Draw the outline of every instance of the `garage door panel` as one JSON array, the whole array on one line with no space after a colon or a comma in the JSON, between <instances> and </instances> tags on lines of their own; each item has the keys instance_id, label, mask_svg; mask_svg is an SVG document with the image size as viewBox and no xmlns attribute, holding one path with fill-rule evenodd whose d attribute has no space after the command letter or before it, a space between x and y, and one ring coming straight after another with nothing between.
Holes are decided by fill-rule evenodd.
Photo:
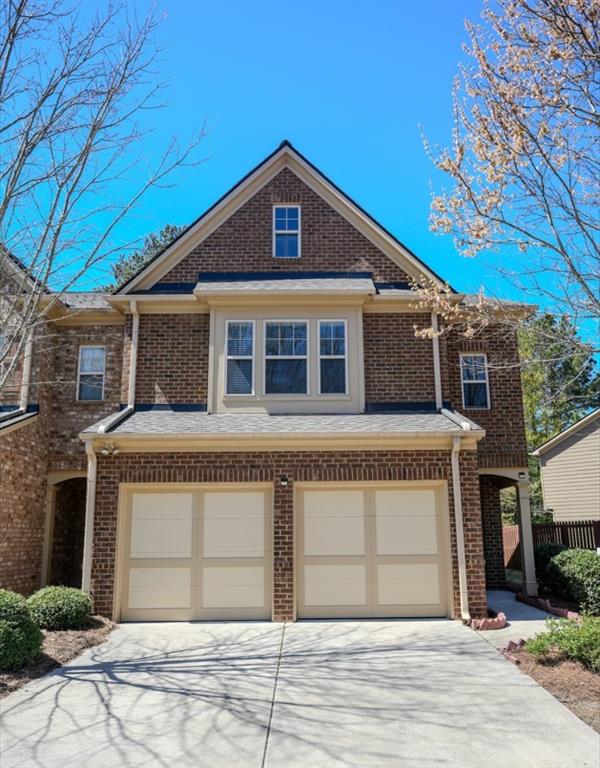
<instances>
[{"instance_id":1,"label":"garage door panel","mask_svg":"<svg viewBox=\"0 0 600 768\"><path fill-rule=\"evenodd\" d=\"M129 573L128 606L132 610L147 609L176 608L191 608L191 568L132 568Z\"/></svg>"},{"instance_id":2,"label":"garage door panel","mask_svg":"<svg viewBox=\"0 0 600 768\"><path fill-rule=\"evenodd\" d=\"M422 616L443 616L447 613L448 591L446 584L447 529L441 515L441 494L439 488L432 485L390 483L352 488L302 489L299 495L299 530L304 539L299 542L299 616L308 618ZM356 537L348 547L347 530L356 531Z\"/></svg>"},{"instance_id":3,"label":"garage door panel","mask_svg":"<svg viewBox=\"0 0 600 768\"><path fill-rule=\"evenodd\" d=\"M267 503L270 497L268 491L250 486L235 488L197 488L168 491L130 491L125 528L123 532L124 564L121 616L124 620L269 619L271 612L271 562L270 557L271 533Z\"/></svg>"},{"instance_id":4,"label":"garage door panel","mask_svg":"<svg viewBox=\"0 0 600 768\"><path fill-rule=\"evenodd\" d=\"M238 492L231 493L221 492L211 493L204 493L203 558L227 558L252 557L263 558L265 553L265 501L263 492Z\"/></svg>"},{"instance_id":5,"label":"garage door panel","mask_svg":"<svg viewBox=\"0 0 600 768\"><path fill-rule=\"evenodd\" d=\"M342 556L365 555L365 518L363 494L359 491L321 492L306 492L304 499L304 556Z\"/></svg>"},{"instance_id":6,"label":"garage door panel","mask_svg":"<svg viewBox=\"0 0 600 768\"><path fill-rule=\"evenodd\" d=\"M390 491L375 491L376 537L376 551L378 555L425 555L436 554L438 550L436 502L434 490L388 490Z\"/></svg>"},{"instance_id":7,"label":"garage door panel","mask_svg":"<svg viewBox=\"0 0 600 768\"><path fill-rule=\"evenodd\" d=\"M367 588L366 567L362 565L305 565L304 601L306 606L364 606L367 602Z\"/></svg>"},{"instance_id":8,"label":"garage door panel","mask_svg":"<svg viewBox=\"0 0 600 768\"><path fill-rule=\"evenodd\" d=\"M263 567L209 567L202 569L202 604L204 608L265 608L265 573Z\"/></svg>"},{"instance_id":9,"label":"garage door panel","mask_svg":"<svg viewBox=\"0 0 600 768\"><path fill-rule=\"evenodd\" d=\"M440 602L440 576L437 564L385 564L377 566L377 584L378 604L383 605L428 605L437 606Z\"/></svg>"},{"instance_id":10,"label":"garage door panel","mask_svg":"<svg viewBox=\"0 0 600 768\"><path fill-rule=\"evenodd\" d=\"M192 529L193 499L191 493L134 493L132 499L130 549L130 559L187 558L191 557L192 543Z\"/></svg>"}]
</instances>

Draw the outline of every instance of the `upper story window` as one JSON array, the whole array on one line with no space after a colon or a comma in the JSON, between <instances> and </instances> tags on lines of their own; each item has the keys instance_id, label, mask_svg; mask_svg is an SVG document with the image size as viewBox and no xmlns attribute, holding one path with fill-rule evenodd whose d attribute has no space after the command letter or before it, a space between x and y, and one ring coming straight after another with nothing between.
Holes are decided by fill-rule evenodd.
<instances>
[{"instance_id":1,"label":"upper story window","mask_svg":"<svg viewBox=\"0 0 600 768\"><path fill-rule=\"evenodd\" d=\"M231 395L241 395L254 394L254 321L227 321L226 394Z\"/></svg>"},{"instance_id":2,"label":"upper story window","mask_svg":"<svg viewBox=\"0 0 600 768\"><path fill-rule=\"evenodd\" d=\"M80 346L79 351L77 395L77 399L81 401L100 401L104 399L105 374L105 363L106 351L104 346Z\"/></svg>"},{"instance_id":3,"label":"upper story window","mask_svg":"<svg viewBox=\"0 0 600 768\"><path fill-rule=\"evenodd\" d=\"M479 409L490 409L489 381L488 374L487 359L485 354L461 354L460 358L463 402L464 408Z\"/></svg>"},{"instance_id":4,"label":"upper story window","mask_svg":"<svg viewBox=\"0 0 600 768\"><path fill-rule=\"evenodd\" d=\"M308 321L265 321L265 394L308 394Z\"/></svg>"},{"instance_id":5,"label":"upper story window","mask_svg":"<svg viewBox=\"0 0 600 768\"><path fill-rule=\"evenodd\" d=\"M277 258L300 258L300 207L296 205L278 205L274 206L273 217L273 255Z\"/></svg>"},{"instance_id":6,"label":"upper story window","mask_svg":"<svg viewBox=\"0 0 600 768\"><path fill-rule=\"evenodd\" d=\"M345 394L347 390L346 385L347 374L346 343L346 322L342 320L319 320L319 394Z\"/></svg>"}]
</instances>

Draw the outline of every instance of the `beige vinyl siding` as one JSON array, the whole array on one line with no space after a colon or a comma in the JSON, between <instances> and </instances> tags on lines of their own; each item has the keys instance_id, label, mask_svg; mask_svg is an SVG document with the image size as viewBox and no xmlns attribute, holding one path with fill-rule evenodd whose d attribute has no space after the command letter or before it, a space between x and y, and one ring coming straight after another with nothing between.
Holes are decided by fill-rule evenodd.
<instances>
[{"instance_id":1,"label":"beige vinyl siding","mask_svg":"<svg viewBox=\"0 0 600 768\"><path fill-rule=\"evenodd\" d=\"M574 520L600 520L600 418L564 440L541 456L541 467L545 508L554 510L555 521Z\"/></svg>"}]
</instances>

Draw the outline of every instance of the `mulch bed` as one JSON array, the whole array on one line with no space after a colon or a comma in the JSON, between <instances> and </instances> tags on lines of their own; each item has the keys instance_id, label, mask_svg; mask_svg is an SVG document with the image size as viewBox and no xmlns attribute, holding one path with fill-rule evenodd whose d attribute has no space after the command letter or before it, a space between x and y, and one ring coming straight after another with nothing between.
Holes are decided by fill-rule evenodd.
<instances>
[{"instance_id":1,"label":"mulch bed","mask_svg":"<svg viewBox=\"0 0 600 768\"><path fill-rule=\"evenodd\" d=\"M64 664L78 656L86 649L103 643L116 625L103 617L95 616L90 619L87 627L80 630L48 631L44 630L43 650L41 656L29 665L18 671L12 672L0 672L0 699L33 680L43 676L55 668Z\"/></svg>"},{"instance_id":2,"label":"mulch bed","mask_svg":"<svg viewBox=\"0 0 600 768\"><path fill-rule=\"evenodd\" d=\"M518 661L519 668L547 690L577 716L600 734L600 675L588 670L579 662L560 660L551 658L543 663L539 661L524 649L512 652Z\"/></svg>"}]
</instances>

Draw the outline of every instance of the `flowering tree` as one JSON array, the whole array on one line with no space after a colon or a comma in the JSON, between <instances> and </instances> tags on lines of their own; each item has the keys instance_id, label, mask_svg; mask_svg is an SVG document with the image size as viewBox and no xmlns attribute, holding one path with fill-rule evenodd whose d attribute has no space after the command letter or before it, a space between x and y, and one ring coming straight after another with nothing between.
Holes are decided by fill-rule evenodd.
<instances>
[{"instance_id":1,"label":"flowering tree","mask_svg":"<svg viewBox=\"0 0 600 768\"><path fill-rule=\"evenodd\" d=\"M61 295L91 269L129 245L115 239L116 228L150 188L165 184L175 169L197 164L195 151L203 135L202 126L183 142L173 136L153 163L147 156L145 138L151 124L151 111L163 107L155 38L160 20L153 10L141 18L134 3L101 3L97 13L88 5L62 0L4 0L0 5L0 321L0 389L13 373L32 334L39 338ZM137 183L132 182L131 168L146 169Z\"/></svg>"},{"instance_id":2,"label":"flowering tree","mask_svg":"<svg viewBox=\"0 0 600 768\"><path fill-rule=\"evenodd\" d=\"M547 310L566 317L575 325L600 318L600 228L599 209L600 143L598 106L600 93L599 0L498 0L497 11L486 5L481 26L468 22L467 64L460 71L454 90L454 125L451 147L442 150L425 145L437 168L445 173L451 185L433 197L431 223L434 232L453 234L458 251L473 258L483 251L494 252L497 266L518 287L539 297ZM421 301L437 311L450 327L458 327L469 336L492 322L516 325L522 320L506 307L479 295L466 313L459 309L448 290L423 281L417 289ZM575 351L582 344L577 336L570 336Z\"/></svg>"}]
</instances>

